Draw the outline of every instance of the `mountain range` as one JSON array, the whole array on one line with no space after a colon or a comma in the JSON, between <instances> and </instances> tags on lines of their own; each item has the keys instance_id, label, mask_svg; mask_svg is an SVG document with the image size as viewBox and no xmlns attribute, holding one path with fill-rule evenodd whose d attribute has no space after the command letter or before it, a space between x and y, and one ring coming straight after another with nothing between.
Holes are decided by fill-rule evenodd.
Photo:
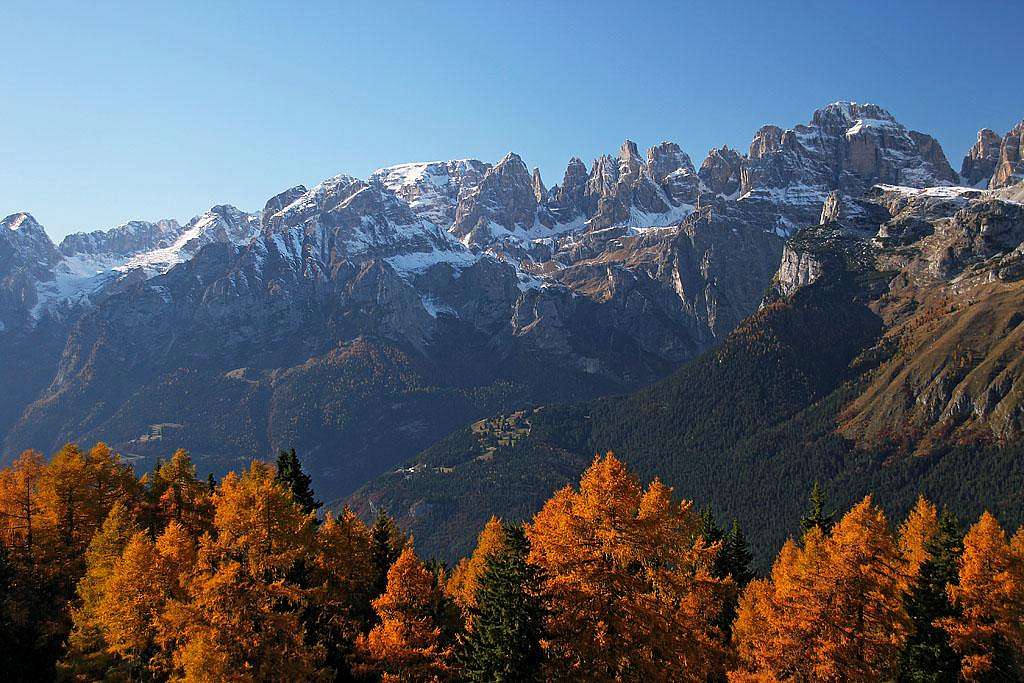
<instances>
[{"instance_id":1,"label":"mountain range","mask_svg":"<svg viewBox=\"0 0 1024 683\"><path fill-rule=\"evenodd\" d=\"M344 175L282 191L255 213L219 205L185 223L134 221L110 230L72 234L56 246L29 213L10 214L0 228L0 427L4 460L29 447L52 451L67 440L105 440L142 468L183 446L203 468L217 472L283 447L296 447L322 496L367 511L383 506L395 512L429 550L456 555L490 512L523 515L582 469L597 450L616 449L631 463L656 469L684 494L705 500L714 486L751 500L722 504L766 540L777 541L793 503L814 478L869 483L898 505L937 467L983 457L957 485L1018 515L1024 503L1005 491L1020 475L1012 451L1022 431L1021 289L1024 247L1022 123L1002 137L985 128L956 173L935 138L906 128L877 105L839 102L815 111L806 125L761 127L745 154L727 147L712 150L698 167L675 143L663 142L642 153L632 141L587 165L573 157L560 182L550 187L514 153L494 164L469 160L403 164L379 170L363 180ZM779 520L756 520L746 513L763 496L782 501ZM898 485L878 486L882 470Z\"/></svg>"}]
</instances>

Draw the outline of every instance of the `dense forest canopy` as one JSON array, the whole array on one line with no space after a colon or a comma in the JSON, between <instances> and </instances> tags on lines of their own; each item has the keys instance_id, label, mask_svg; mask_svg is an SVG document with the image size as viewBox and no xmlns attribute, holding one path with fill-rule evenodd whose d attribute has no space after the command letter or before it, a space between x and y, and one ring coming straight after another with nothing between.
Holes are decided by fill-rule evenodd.
<instances>
[{"instance_id":1,"label":"dense forest canopy","mask_svg":"<svg viewBox=\"0 0 1024 683\"><path fill-rule=\"evenodd\" d=\"M816 485L802 519L763 577L751 574L751 550L738 523L721 529L710 512L678 497L656 478L645 486L614 454L596 457L577 483L557 491L528 522L491 519L480 532L476 549L452 568L417 555L413 540L383 513L368 524L347 509L323 513L295 451L282 452L276 465L256 461L244 472L202 479L183 450L140 478L102 442L86 450L69 443L49 460L30 450L0 472L0 669L5 680L216 680L501 681L568 680L740 681L1015 680L1024 675L1024 528L1011 535L987 511L964 531L952 513L921 497L903 522L894 525L869 495L842 515Z\"/></svg>"}]
</instances>

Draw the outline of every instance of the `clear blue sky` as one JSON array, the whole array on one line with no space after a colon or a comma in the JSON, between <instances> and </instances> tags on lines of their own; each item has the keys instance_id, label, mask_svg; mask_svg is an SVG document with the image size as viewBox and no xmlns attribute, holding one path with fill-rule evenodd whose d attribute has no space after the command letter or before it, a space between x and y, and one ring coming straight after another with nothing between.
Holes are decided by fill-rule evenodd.
<instances>
[{"instance_id":1,"label":"clear blue sky","mask_svg":"<svg viewBox=\"0 0 1024 683\"><path fill-rule=\"evenodd\" d=\"M698 165L709 148L725 143L745 149L757 127L769 122L787 126L807 120L813 108L838 99L878 102L911 127L938 137L955 168L982 125L1004 132L1024 115L1020 60L1024 3L950 2L763 3L609 2L301 2L107 3L4 0L0 9L0 94L0 214L30 210L56 239L69 231L112 226L129 219L188 218L219 202L255 211L272 194L298 183L310 184L341 171L364 177L376 167L407 161L469 157L492 161L514 149L551 184L559 181L571 154L587 161L631 138L643 148L663 139L678 141Z\"/></svg>"}]
</instances>

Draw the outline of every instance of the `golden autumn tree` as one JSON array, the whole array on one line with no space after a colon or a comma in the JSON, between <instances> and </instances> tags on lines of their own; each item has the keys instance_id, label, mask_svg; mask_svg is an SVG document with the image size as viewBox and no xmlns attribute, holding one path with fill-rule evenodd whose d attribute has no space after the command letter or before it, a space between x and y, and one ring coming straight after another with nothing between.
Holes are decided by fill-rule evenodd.
<instances>
[{"instance_id":1,"label":"golden autumn tree","mask_svg":"<svg viewBox=\"0 0 1024 683\"><path fill-rule=\"evenodd\" d=\"M40 490L46 467L42 454L33 450L26 450L8 467L0 471L0 540L11 555L13 561L31 564L36 562L41 549L41 539L46 537L50 529L49 519L45 515Z\"/></svg>"},{"instance_id":2,"label":"golden autumn tree","mask_svg":"<svg viewBox=\"0 0 1024 683\"><path fill-rule=\"evenodd\" d=\"M89 542L106 517L113 504L120 498L130 496L137 483L129 466L120 461L120 457L103 443L98 443L88 451L83 451L75 444L68 443L55 454L46 468L41 484L41 498L56 534L60 549L67 561L78 564Z\"/></svg>"},{"instance_id":3,"label":"golden autumn tree","mask_svg":"<svg viewBox=\"0 0 1024 683\"><path fill-rule=\"evenodd\" d=\"M476 604L476 592L479 586L479 581L485 569L489 557L502 548L505 536L501 521L493 515L486 524L478 537L476 546L471 556L460 560L452 572L445 591L465 613Z\"/></svg>"},{"instance_id":4,"label":"golden autumn tree","mask_svg":"<svg viewBox=\"0 0 1024 683\"><path fill-rule=\"evenodd\" d=\"M371 602L374 597L375 574L372 553L371 530L346 506L336 519L329 511L316 531L316 550L309 573L310 577L312 607L306 618L311 638L324 649L326 663L337 672L347 671L351 665L350 659L359 635L369 629L373 613Z\"/></svg>"},{"instance_id":5,"label":"golden autumn tree","mask_svg":"<svg viewBox=\"0 0 1024 683\"><path fill-rule=\"evenodd\" d=\"M905 581L901 554L888 528L885 516L867 497L844 516L827 537L818 529L810 529L799 546L791 541L781 551L769 579L751 582L741 599L733 634L741 664L730 680L799 680L878 681L894 675L908 626L902 600Z\"/></svg>"},{"instance_id":6,"label":"golden autumn tree","mask_svg":"<svg viewBox=\"0 0 1024 683\"><path fill-rule=\"evenodd\" d=\"M986 511L965 535L959 573L959 583L948 587L949 596L960 615L943 621L953 647L962 657L962 675L965 680L1019 680L1024 674L1024 566L1024 559L1008 542L1004 531L994 516Z\"/></svg>"},{"instance_id":7,"label":"golden autumn tree","mask_svg":"<svg viewBox=\"0 0 1024 683\"><path fill-rule=\"evenodd\" d=\"M549 616L544 644L549 664L548 677L600 680L704 680L722 670L727 651L717 622L733 583L714 578L709 571L718 547L708 547L696 531L698 521L690 503L672 503L670 490L655 479L646 490L612 453L596 458L583 476L578 489L567 487L557 492L525 529L531 545L529 561L545 571L544 594Z\"/></svg>"},{"instance_id":8,"label":"golden autumn tree","mask_svg":"<svg viewBox=\"0 0 1024 683\"><path fill-rule=\"evenodd\" d=\"M450 674L449 663L451 649L443 637L443 608L444 598L437 578L416 555L410 542L403 550L388 572L386 591L372 603L380 621L359 644L365 663L362 668L367 672L379 674L384 681L422 682L447 680Z\"/></svg>"},{"instance_id":9,"label":"golden autumn tree","mask_svg":"<svg viewBox=\"0 0 1024 683\"><path fill-rule=\"evenodd\" d=\"M187 599L172 602L161 626L160 640L174 644L174 666L183 680L315 680L323 676L321 651L307 644L301 617L308 593L289 576L300 560L309 556L313 545L314 517L303 512L286 489L275 479L276 471L270 464L255 462L243 475L227 474L215 495L214 535L205 535L201 540L195 568L186 585Z\"/></svg>"},{"instance_id":10,"label":"golden autumn tree","mask_svg":"<svg viewBox=\"0 0 1024 683\"><path fill-rule=\"evenodd\" d=\"M208 484L197 479L195 466L185 449L178 449L168 461L164 462L150 475L146 476L148 503L150 510L150 525L158 530L171 521L175 521L182 525L193 535L197 537L211 529L214 510L212 496Z\"/></svg>"},{"instance_id":11,"label":"golden autumn tree","mask_svg":"<svg viewBox=\"0 0 1024 683\"><path fill-rule=\"evenodd\" d=\"M928 546L939 530L939 516L936 507L921 495L899 529L899 547L906 565L905 571L908 584L914 580L922 563L930 557Z\"/></svg>"},{"instance_id":12,"label":"golden autumn tree","mask_svg":"<svg viewBox=\"0 0 1024 683\"><path fill-rule=\"evenodd\" d=\"M100 607L106 587L115 566L129 542L140 530L131 512L123 501L118 501L112 507L101 528L92 539L85 554L86 571L76 588L78 603L72 610L73 626L69 637L68 650L61 668L75 677L90 679L100 679L106 670L114 666L116 660L108 650L100 622Z\"/></svg>"}]
</instances>

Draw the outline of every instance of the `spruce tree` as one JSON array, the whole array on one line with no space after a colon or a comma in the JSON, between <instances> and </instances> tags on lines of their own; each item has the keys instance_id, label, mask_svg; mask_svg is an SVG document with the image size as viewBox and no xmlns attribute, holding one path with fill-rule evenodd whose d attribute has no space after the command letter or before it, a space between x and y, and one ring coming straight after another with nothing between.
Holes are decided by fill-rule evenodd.
<instances>
[{"instance_id":1,"label":"spruce tree","mask_svg":"<svg viewBox=\"0 0 1024 683\"><path fill-rule=\"evenodd\" d=\"M825 536L830 532L833 524L834 512L826 512L827 498L824 491L816 480L809 497L808 511L800 521L800 526L803 534L813 528L819 528Z\"/></svg>"},{"instance_id":2,"label":"spruce tree","mask_svg":"<svg viewBox=\"0 0 1024 683\"><path fill-rule=\"evenodd\" d=\"M960 658L952 648L946 630L936 624L937 620L954 616L955 612L945 587L958 582L958 561L963 549L962 530L955 516L946 509L940 517L938 533L924 545L929 555L920 566L917 578L906 595L904 603L913 628L901 655L899 680L904 682L925 683L954 682L958 680L960 669Z\"/></svg>"},{"instance_id":3,"label":"spruce tree","mask_svg":"<svg viewBox=\"0 0 1024 683\"><path fill-rule=\"evenodd\" d=\"M375 596L383 594L387 586L387 576L388 572L401 553L408 539L398 528L391 516L381 510L378 514L371 529L371 558L374 573L373 590L372 594Z\"/></svg>"},{"instance_id":4,"label":"spruce tree","mask_svg":"<svg viewBox=\"0 0 1024 683\"><path fill-rule=\"evenodd\" d=\"M304 512L308 514L320 508L322 504L315 499L311 484L311 478L303 472L301 465L297 457L295 449L286 450L280 450L277 462L277 480L283 483L291 492L295 501L300 505Z\"/></svg>"},{"instance_id":5,"label":"spruce tree","mask_svg":"<svg viewBox=\"0 0 1024 683\"><path fill-rule=\"evenodd\" d=\"M459 639L458 658L463 679L470 681L504 682L505 681L540 681L543 653L540 642L543 631L544 612L540 598L541 580L540 569L528 562L529 544L521 527L504 525L505 541L500 549L489 556L476 593L475 605L470 609L472 628Z\"/></svg>"},{"instance_id":6,"label":"spruce tree","mask_svg":"<svg viewBox=\"0 0 1024 683\"><path fill-rule=\"evenodd\" d=\"M725 565L726 575L731 576L739 589L743 588L753 577L751 568L752 556L746 540L738 521L734 518L730 529L725 536L723 550L726 557Z\"/></svg>"}]
</instances>

